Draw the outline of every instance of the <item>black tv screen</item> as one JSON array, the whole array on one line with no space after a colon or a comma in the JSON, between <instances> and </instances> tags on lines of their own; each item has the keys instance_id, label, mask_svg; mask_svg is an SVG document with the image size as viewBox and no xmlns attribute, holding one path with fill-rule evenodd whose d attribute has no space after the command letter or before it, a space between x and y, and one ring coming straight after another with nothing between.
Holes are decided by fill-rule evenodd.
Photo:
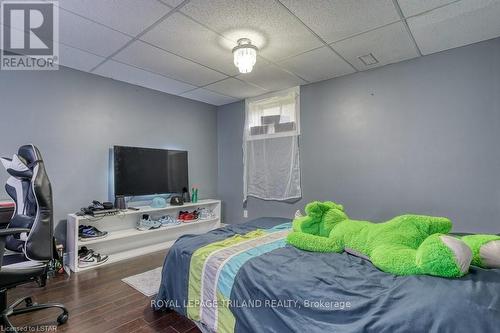
<instances>
[{"instance_id":1,"label":"black tv screen","mask_svg":"<svg viewBox=\"0 0 500 333\"><path fill-rule=\"evenodd\" d=\"M187 151L156 149L119 146L114 146L114 183L115 195L133 196L172 193L181 193L184 188L188 188L189 184L188 179L188 164Z\"/></svg>"}]
</instances>

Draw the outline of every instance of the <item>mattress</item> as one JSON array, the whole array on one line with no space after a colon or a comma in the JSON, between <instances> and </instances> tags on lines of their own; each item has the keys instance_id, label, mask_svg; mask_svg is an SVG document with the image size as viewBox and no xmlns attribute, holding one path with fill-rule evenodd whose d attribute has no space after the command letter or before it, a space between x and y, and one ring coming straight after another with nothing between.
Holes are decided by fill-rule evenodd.
<instances>
[{"instance_id":1,"label":"mattress","mask_svg":"<svg viewBox=\"0 0 500 333\"><path fill-rule=\"evenodd\" d=\"M396 276L379 271L369 261L344 253L313 253L300 250L286 244L285 238L291 227L290 219L272 218L261 218L238 225L232 225L201 235L187 235L180 238L169 251L164 263L160 290L155 300L156 309L170 308L195 321L206 331L217 332L432 332L495 332L500 326L500 270L488 270L472 267L469 274L459 279L449 279L427 276Z\"/></svg>"}]
</instances>

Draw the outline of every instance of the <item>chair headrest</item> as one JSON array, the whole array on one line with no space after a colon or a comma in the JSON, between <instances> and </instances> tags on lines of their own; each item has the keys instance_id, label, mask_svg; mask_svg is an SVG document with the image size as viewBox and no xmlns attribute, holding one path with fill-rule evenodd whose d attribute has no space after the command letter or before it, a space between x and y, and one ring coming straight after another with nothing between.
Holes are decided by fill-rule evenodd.
<instances>
[{"instance_id":1,"label":"chair headrest","mask_svg":"<svg viewBox=\"0 0 500 333\"><path fill-rule=\"evenodd\" d=\"M42 159L39 150L34 145L28 144L29 145L24 145L19 148L18 151L18 156L23 158L27 163L29 167L36 162Z\"/></svg>"},{"instance_id":2,"label":"chair headrest","mask_svg":"<svg viewBox=\"0 0 500 333\"><path fill-rule=\"evenodd\" d=\"M16 154L14 154L12 158L13 159L2 157L0 160L8 173L12 176L21 179L31 179L33 175L32 169L28 166L29 164L24 158Z\"/></svg>"}]
</instances>

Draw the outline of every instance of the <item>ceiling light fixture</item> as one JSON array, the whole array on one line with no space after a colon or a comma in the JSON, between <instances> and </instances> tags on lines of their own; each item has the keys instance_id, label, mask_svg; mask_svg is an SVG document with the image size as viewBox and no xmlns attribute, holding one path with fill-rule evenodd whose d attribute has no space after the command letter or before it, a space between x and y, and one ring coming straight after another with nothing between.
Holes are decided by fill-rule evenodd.
<instances>
[{"instance_id":1,"label":"ceiling light fixture","mask_svg":"<svg viewBox=\"0 0 500 333\"><path fill-rule=\"evenodd\" d=\"M233 48L234 63L236 67L238 67L240 73L247 73L251 72L256 62L257 50L259 49L254 45L252 45L251 40L247 38L242 38L237 40L237 46Z\"/></svg>"}]
</instances>

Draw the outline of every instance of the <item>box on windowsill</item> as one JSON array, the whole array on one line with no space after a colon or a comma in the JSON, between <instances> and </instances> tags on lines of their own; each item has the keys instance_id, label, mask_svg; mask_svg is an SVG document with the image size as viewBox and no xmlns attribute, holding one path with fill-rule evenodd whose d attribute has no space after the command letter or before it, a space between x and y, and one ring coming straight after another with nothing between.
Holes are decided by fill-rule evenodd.
<instances>
[{"instance_id":1,"label":"box on windowsill","mask_svg":"<svg viewBox=\"0 0 500 333\"><path fill-rule=\"evenodd\" d=\"M281 116L279 115L272 115L270 116L261 116L261 124L264 125L268 125L277 124L280 122Z\"/></svg>"},{"instance_id":2,"label":"box on windowsill","mask_svg":"<svg viewBox=\"0 0 500 333\"><path fill-rule=\"evenodd\" d=\"M275 133L283 132L294 131L296 128L296 123L294 122L287 122L285 123L281 123L274 125Z\"/></svg>"},{"instance_id":3,"label":"box on windowsill","mask_svg":"<svg viewBox=\"0 0 500 333\"><path fill-rule=\"evenodd\" d=\"M250 128L250 134L253 135L259 135L268 134L269 127L266 125L262 126L254 126Z\"/></svg>"}]
</instances>

